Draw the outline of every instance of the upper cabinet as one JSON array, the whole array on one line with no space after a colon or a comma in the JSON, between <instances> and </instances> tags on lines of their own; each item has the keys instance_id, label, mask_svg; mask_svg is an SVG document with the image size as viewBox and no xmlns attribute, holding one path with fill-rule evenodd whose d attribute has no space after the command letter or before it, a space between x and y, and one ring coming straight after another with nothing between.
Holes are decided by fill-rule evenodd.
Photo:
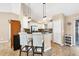
<instances>
[{"instance_id":1,"label":"upper cabinet","mask_svg":"<svg viewBox=\"0 0 79 59\"><path fill-rule=\"evenodd\" d=\"M50 22L48 24L48 29L52 29L52 24L54 23Z\"/></svg>"}]
</instances>

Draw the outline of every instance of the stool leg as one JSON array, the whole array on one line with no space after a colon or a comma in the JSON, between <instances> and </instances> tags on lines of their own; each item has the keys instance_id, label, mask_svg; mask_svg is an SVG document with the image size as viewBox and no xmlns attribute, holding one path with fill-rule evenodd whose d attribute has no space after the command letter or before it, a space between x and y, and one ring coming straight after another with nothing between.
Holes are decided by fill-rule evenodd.
<instances>
[{"instance_id":1,"label":"stool leg","mask_svg":"<svg viewBox=\"0 0 79 59\"><path fill-rule=\"evenodd\" d=\"M21 44L20 46L20 52L19 56L21 56L21 50L22 52L21 48Z\"/></svg>"},{"instance_id":2,"label":"stool leg","mask_svg":"<svg viewBox=\"0 0 79 59\"><path fill-rule=\"evenodd\" d=\"M41 56L43 56L43 46L41 49Z\"/></svg>"},{"instance_id":3,"label":"stool leg","mask_svg":"<svg viewBox=\"0 0 79 59\"><path fill-rule=\"evenodd\" d=\"M28 47L26 45L26 49L27 51L26 52L28 57Z\"/></svg>"},{"instance_id":4,"label":"stool leg","mask_svg":"<svg viewBox=\"0 0 79 59\"><path fill-rule=\"evenodd\" d=\"M32 47L33 55L34 57L34 47Z\"/></svg>"},{"instance_id":5,"label":"stool leg","mask_svg":"<svg viewBox=\"0 0 79 59\"><path fill-rule=\"evenodd\" d=\"M20 48L20 52L19 56L21 56L21 50Z\"/></svg>"},{"instance_id":6,"label":"stool leg","mask_svg":"<svg viewBox=\"0 0 79 59\"><path fill-rule=\"evenodd\" d=\"M27 57L28 55L28 50L27 52Z\"/></svg>"}]
</instances>

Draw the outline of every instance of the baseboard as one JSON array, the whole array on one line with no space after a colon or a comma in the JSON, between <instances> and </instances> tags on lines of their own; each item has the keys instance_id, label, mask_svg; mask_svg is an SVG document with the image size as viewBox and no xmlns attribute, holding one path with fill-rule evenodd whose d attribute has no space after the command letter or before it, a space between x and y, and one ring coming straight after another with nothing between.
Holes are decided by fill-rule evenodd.
<instances>
[{"instance_id":1,"label":"baseboard","mask_svg":"<svg viewBox=\"0 0 79 59\"><path fill-rule=\"evenodd\" d=\"M9 40L3 41L5 40L1 40L0 43L7 43L8 41Z\"/></svg>"},{"instance_id":2,"label":"baseboard","mask_svg":"<svg viewBox=\"0 0 79 59\"><path fill-rule=\"evenodd\" d=\"M46 49L43 51L45 52L51 49L51 47L50 47Z\"/></svg>"},{"instance_id":3,"label":"baseboard","mask_svg":"<svg viewBox=\"0 0 79 59\"><path fill-rule=\"evenodd\" d=\"M60 44L56 42L52 42L60 46L64 46L64 44Z\"/></svg>"}]
</instances>

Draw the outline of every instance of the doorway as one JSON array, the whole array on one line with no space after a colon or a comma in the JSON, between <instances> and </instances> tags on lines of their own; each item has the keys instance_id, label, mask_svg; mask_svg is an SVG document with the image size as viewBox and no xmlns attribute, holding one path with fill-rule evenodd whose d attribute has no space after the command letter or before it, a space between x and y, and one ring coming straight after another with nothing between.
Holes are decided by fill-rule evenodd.
<instances>
[{"instance_id":1,"label":"doorway","mask_svg":"<svg viewBox=\"0 0 79 59\"><path fill-rule=\"evenodd\" d=\"M79 45L79 20L76 20L75 27L75 36L76 34L75 39L76 39L75 42L76 45Z\"/></svg>"},{"instance_id":2,"label":"doorway","mask_svg":"<svg viewBox=\"0 0 79 59\"><path fill-rule=\"evenodd\" d=\"M11 29L11 48L14 48L14 36L13 38L14 34L15 34L20 32L21 24L20 26L20 21L16 20L12 20L10 21Z\"/></svg>"}]
</instances>

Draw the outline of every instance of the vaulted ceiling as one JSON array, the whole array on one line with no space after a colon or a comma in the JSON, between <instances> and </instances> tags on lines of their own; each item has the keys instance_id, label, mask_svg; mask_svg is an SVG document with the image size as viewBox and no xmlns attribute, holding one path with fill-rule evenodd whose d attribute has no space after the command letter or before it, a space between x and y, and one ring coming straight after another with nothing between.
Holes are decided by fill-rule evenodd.
<instances>
[{"instance_id":1,"label":"vaulted ceiling","mask_svg":"<svg viewBox=\"0 0 79 59\"><path fill-rule=\"evenodd\" d=\"M53 15L60 14L60 13L63 13L64 15L71 15L75 13L79 13L79 3L46 3L46 15L49 18L52 17ZM31 17L32 17L32 19L39 20L43 19L43 4L42 3L24 3L25 4L25 7L22 8L24 9L24 14L25 12L28 13L28 10L25 10L29 8L31 12ZM21 4L20 3L0 3L0 12L3 12L6 11L6 12L10 12L10 11L15 13L20 14L20 12L21 10L20 10L21 9L20 6ZM29 7L27 8L27 7ZM27 11L27 12L26 12Z\"/></svg>"},{"instance_id":2,"label":"vaulted ceiling","mask_svg":"<svg viewBox=\"0 0 79 59\"><path fill-rule=\"evenodd\" d=\"M64 13L66 15L71 15L75 13L79 13L79 3L46 3L46 15L48 18L53 16L54 15L61 13ZM41 3L30 3L30 6L29 4L25 4L31 8L31 17L34 19L38 19L38 20L42 19L43 15L43 4Z\"/></svg>"}]
</instances>

